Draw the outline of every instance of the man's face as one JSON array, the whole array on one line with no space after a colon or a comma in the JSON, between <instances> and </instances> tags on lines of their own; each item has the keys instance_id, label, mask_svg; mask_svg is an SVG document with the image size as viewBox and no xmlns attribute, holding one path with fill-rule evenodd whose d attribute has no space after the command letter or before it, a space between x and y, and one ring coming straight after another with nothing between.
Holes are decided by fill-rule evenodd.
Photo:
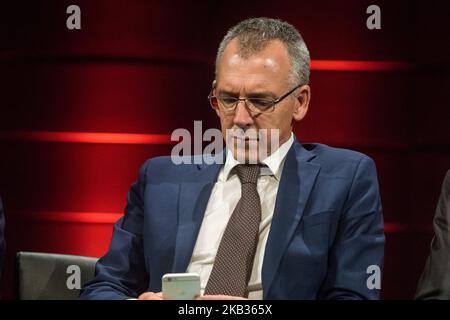
<instances>
[{"instance_id":1,"label":"man's face","mask_svg":"<svg viewBox=\"0 0 450 320\"><path fill-rule=\"evenodd\" d=\"M290 81L291 67L287 50L283 43L277 40L273 40L261 51L249 57L244 58L239 55L239 45L238 40L234 39L226 47L217 67L217 76L213 94L218 97L230 96L238 98L248 98L253 97L266 98L274 100L287 93L295 87ZM273 111L266 113L253 113L247 107L243 100L238 103L234 113L226 115L221 108L215 109L220 118L222 134L227 138L227 130L229 139L225 139L228 147L232 151L235 158L241 160L243 156L246 161L262 160L258 152L252 154L249 150L254 150L256 144L258 149L267 148L266 152L268 156L290 137L293 119L298 121L304 117L308 106L309 98L309 86L303 86L274 106ZM242 140L242 132L255 132L260 133L260 129L267 129L266 139L258 139L259 133L253 141L246 139ZM278 130L279 140L272 146L270 142L270 135ZM301 93L306 89L308 92L306 101Z\"/></svg>"}]
</instances>

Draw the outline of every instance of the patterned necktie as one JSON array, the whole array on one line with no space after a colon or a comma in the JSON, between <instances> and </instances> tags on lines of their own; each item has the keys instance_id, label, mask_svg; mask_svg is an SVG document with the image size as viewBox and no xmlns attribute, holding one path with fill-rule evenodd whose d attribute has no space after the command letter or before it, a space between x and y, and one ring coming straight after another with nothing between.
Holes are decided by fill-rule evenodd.
<instances>
[{"instance_id":1,"label":"patterned necktie","mask_svg":"<svg viewBox=\"0 0 450 320\"><path fill-rule=\"evenodd\" d=\"M255 253L259 237L259 227L261 219L261 204L259 195L257 189L257 182L260 169L258 165L237 165L235 169L240 180L241 184L241 197L229 220L221 240L215 259L211 274L205 289L205 294L220 294L245 297L248 295L247 288L249 280L251 275Z\"/></svg>"}]
</instances>

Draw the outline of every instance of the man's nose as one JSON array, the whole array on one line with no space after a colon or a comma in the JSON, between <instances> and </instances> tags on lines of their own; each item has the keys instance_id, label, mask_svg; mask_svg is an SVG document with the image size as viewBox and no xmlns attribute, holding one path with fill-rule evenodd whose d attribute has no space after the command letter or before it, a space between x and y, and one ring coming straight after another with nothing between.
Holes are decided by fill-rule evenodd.
<instances>
[{"instance_id":1,"label":"man's nose","mask_svg":"<svg viewBox=\"0 0 450 320\"><path fill-rule=\"evenodd\" d=\"M238 103L236 107L233 122L235 125L241 128L245 128L251 126L254 122L249 110L248 109L245 104L245 101L238 101Z\"/></svg>"}]
</instances>

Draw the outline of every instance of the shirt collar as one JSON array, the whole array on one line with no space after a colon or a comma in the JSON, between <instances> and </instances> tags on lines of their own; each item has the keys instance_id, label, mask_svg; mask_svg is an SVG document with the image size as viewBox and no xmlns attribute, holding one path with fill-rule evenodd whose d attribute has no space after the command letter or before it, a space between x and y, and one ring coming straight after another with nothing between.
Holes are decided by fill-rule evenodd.
<instances>
[{"instance_id":1,"label":"shirt collar","mask_svg":"<svg viewBox=\"0 0 450 320\"><path fill-rule=\"evenodd\" d=\"M289 150L292 145L294 140L293 134L292 132L290 138L285 142L274 152L269 156L261 162L268 167L262 167L260 175L273 175L278 181L281 177L282 167L285 158ZM234 158L234 157L230 149L227 148L227 152L226 159L223 169L223 177L225 181L229 178L229 174L234 167L240 163Z\"/></svg>"}]
</instances>

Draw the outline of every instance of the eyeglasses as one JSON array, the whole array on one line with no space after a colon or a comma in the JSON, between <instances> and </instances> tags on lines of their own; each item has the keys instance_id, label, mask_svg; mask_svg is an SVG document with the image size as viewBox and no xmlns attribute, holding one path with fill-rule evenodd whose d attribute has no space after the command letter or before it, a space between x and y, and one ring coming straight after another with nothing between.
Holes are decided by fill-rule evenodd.
<instances>
[{"instance_id":1,"label":"eyeglasses","mask_svg":"<svg viewBox=\"0 0 450 320\"><path fill-rule=\"evenodd\" d=\"M239 101L243 101L249 110L253 113L267 113L271 112L275 109L275 105L282 101L291 94L298 88L302 85L300 84L295 87L291 90L277 99L272 99L255 97L245 98L239 98L228 96L218 97L213 94L214 87L208 97L211 107L215 109L220 108L226 114L233 114L235 111L239 102Z\"/></svg>"}]
</instances>

